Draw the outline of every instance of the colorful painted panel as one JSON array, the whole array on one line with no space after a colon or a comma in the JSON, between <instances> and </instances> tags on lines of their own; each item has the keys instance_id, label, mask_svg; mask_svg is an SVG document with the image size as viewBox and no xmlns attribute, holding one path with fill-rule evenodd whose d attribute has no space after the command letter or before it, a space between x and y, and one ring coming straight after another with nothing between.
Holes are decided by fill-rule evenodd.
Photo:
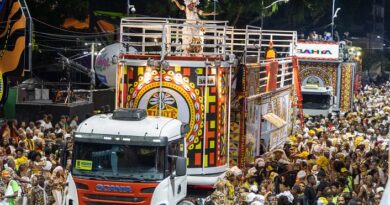
<instances>
[{"instance_id":1,"label":"colorful painted panel","mask_svg":"<svg viewBox=\"0 0 390 205\"><path fill-rule=\"evenodd\" d=\"M353 90L353 73L354 65L356 64L348 63L343 63L342 66L342 72L341 91L341 96L340 111L342 112L346 112L350 111L351 107Z\"/></svg>"},{"instance_id":2,"label":"colorful painted panel","mask_svg":"<svg viewBox=\"0 0 390 205\"><path fill-rule=\"evenodd\" d=\"M290 86L273 92L268 93L254 100L247 102L247 107L246 134L246 161L249 162L253 161L254 158L260 154L260 139L264 139L269 146L270 150L274 149L284 143L288 134L288 130L291 130L290 115L292 113L291 104L291 94L292 90ZM273 113L287 123L287 124L279 129L277 129L262 117L268 113ZM269 125L263 127L264 123Z\"/></svg>"},{"instance_id":3,"label":"colorful painted panel","mask_svg":"<svg viewBox=\"0 0 390 205\"><path fill-rule=\"evenodd\" d=\"M315 76L319 78L324 82L325 86L332 86L334 92L337 88L337 69L338 63L323 63L303 62L299 62L300 66L299 75L301 82L302 82L307 78L311 76Z\"/></svg>"},{"instance_id":4,"label":"colorful painted panel","mask_svg":"<svg viewBox=\"0 0 390 205\"><path fill-rule=\"evenodd\" d=\"M227 165L227 123L228 72L223 68L208 68L207 72L205 68L175 67L171 67L162 71L162 81L160 81L160 73L158 68L148 67L138 67L129 66L118 69L118 81L119 89L117 89L117 106L146 109L149 115L156 116L164 116L178 119L190 125L191 131L187 134L188 168L215 167ZM160 91L162 104L160 103Z\"/></svg>"},{"instance_id":5,"label":"colorful painted panel","mask_svg":"<svg viewBox=\"0 0 390 205\"><path fill-rule=\"evenodd\" d=\"M278 66L278 62L272 62L266 66L267 72L267 76L268 81L267 82L267 86L266 91L269 92L273 91L277 88Z\"/></svg>"},{"instance_id":6,"label":"colorful painted panel","mask_svg":"<svg viewBox=\"0 0 390 205\"><path fill-rule=\"evenodd\" d=\"M8 76L15 76L17 77L21 75L25 66L24 58L26 43L26 38L25 34L26 26L26 17L24 16L20 2L17 0L4 0L0 2L0 105L5 101L7 90L7 85L6 80L3 80Z\"/></svg>"}]
</instances>

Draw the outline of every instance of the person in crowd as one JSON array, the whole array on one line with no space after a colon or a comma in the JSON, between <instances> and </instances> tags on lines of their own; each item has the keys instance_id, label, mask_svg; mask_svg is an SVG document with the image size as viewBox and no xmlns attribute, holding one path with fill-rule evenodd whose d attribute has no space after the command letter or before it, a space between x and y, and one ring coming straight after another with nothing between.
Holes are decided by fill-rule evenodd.
<instances>
[{"instance_id":1,"label":"person in crowd","mask_svg":"<svg viewBox=\"0 0 390 205\"><path fill-rule=\"evenodd\" d=\"M17 182L12 177L10 172L6 170L3 170L2 173L2 181L4 185L3 194L1 198L3 201L3 203L11 205L15 205L15 203L18 203L17 200L21 200L21 189Z\"/></svg>"},{"instance_id":2,"label":"person in crowd","mask_svg":"<svg viewBox=\"0 0 390 205\"><path fill-rule=\"evenodd\" d=\"M333 205L350 205L354 204L379 205L388 179L388 168L390 115L390 81L379 86L375 85L367 85L355 95L355 102L351 112L343 113L332 113L327 116L304 116L304 126L300 128L300 121L297 121L292 133L288 136L285 144L272 150L265 150L251 163L237 171L237 167L230 169L227 173L225 181L230 183L224 183L225 191L230 185L230 202L234 204L249 204L253 203L268 204ZM256 201L254 195L263 196L264 202ZM315 33L313 32L310 39L314 40ZM263 148L268 147L264 143Z\"/></svg>"},{"instance_id":3,"label":"person in crowd","mask_svg":"<svg viewBox=\"0 0 390 205\"><path fill-rule=\"evenodd\" d=\"M29 195L30 197L29 204L34 205L48 205L48 197L45 188L44 189L45 184L45 180L43 176L41 175L35 175L37 176L33 176L32 180L33 182L33 186L31 190Z\"/></svg>"}]
</instances>

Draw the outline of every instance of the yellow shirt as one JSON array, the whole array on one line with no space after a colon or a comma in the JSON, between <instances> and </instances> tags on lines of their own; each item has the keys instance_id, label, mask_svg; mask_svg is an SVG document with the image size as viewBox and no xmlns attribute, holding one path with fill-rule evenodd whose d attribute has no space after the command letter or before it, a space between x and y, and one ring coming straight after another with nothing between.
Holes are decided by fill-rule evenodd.
<instances>
[{"instance_id":1,"label":"yellow shirt","mask_svg":"<svg viewBox=\"0 0 390 205\"><path fill-rule=\"evenodd\" d=\"M272 48L268 48L265 52L265 58L268 59L275 59L276 57L276 51Z\"/></svg>"},{"instance_id":2,"label":"yellow shirt","mask_svg":"<svg viewBox=\"0 0 390 205\"><path fill-rule=\"evenodd\" d=\"M22 164L24 164L28 162L28 161L27 157L23 156L22 157L15 159L15 164L16 170L19 170L19 166Z\"/></svg>"},{"instance_id":3,"label":"yellow shirt","mask_svg":"<svg viewBox=\"0 0 390 205\"><path fill-rule=\"evenodd\" d=\"M33 141L34 140L29 139L25 139L24 141L26 146L27 146L27 149L31 151L34 150L35 150L35 145Z\"/></svg>"}]
</instances>

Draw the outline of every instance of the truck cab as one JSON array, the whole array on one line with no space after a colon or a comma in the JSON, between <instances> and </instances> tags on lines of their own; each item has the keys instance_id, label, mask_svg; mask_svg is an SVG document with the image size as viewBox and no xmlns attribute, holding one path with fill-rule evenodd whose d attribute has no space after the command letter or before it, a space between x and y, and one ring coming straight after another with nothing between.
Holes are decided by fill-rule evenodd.
<instances>
[{"instance_id":1,"label":"truck cab","mask_svg":"<svg viewBox=\"0 0 390 205\"><path fill-rule=\"evenodd\" d=\"M334 101L332 93L332 88L328 86L326 87L320 87L316 85L304 85L306 86L302 86L302 94L303 100L302 105L304 114L311 115L311 116L316 115L321 115L326 116L330 113L332 112L333 104L334 106Z\"/></svg>"},{"instance_id":2,"label":"truck cab","mask_svg":"<svg viewBox=\"0 0 390 205\"><path fill-rule=\"evenodd\" d=\"M180 203L187 194L186 153L184 135L189 129L187 125L178 120L164 117L152 117L147 115L145 110L137 109L119 109L110 114L95 115L80 124L73 138L73 147L71 173L68 177L68 194L66 198L66 204L94 205L99 204L139 204L167 205Z\"/></svg>"}]
</instances>

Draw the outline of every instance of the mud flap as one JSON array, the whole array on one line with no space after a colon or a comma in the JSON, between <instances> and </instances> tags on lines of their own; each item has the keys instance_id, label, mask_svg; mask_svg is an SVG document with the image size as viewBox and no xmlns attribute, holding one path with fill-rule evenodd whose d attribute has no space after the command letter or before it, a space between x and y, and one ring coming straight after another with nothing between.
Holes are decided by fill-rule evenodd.
<instances>
[{"instance_id":1,"label":"mud flap","mask_svg":"<svg viewBox=\"0 0 390 205\"><path fill-rule=\"evenodd\" d=\"M67 186L65 189L65 196L62 205L77 205L79 204L78 199L77 190L76 185L71 174L69 172L67 179Z\"/></svg>"}]
</instances>

